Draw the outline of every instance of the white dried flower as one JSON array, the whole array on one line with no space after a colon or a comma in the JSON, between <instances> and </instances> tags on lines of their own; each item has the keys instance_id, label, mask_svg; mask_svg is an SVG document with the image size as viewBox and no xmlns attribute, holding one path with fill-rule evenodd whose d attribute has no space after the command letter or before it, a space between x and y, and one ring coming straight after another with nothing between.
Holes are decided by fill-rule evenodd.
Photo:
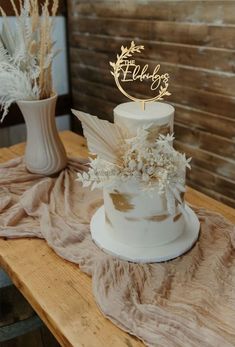
<instances>
[{"instance_id":1,"label":"white dried flower","mask_svg":"<svg viewBox=\"0 0 235 347\"><path fill-rule=\"evenodd\" d=\"M154 174L155 170L153 166L148 166L150 167L147 167L146 171L149 176L150 174L150 176Z\"/></svg>"},{"instance_id":2,"label":"white dried flower","mask_svg":"<svg viewBox=\"0 0 235 347\"><path fill-rule=\"evenodd\" d=\"M145 182L149 182L150 180L150 178L148 174L147 173L143 173L142 176L142 180Z\"/></svg>"},{"instance_id":3,"label":"white dried flower","mask_svg":"<svg viewBox=\"0 0 235 347\"><path fill-rule=\"evenodd\" d=\"M186 159L185 155L178 152L173 148L172 143L174 139L173 135L160 135L153 145L148 143L147 139L148 133L145 128L138 129L137 135L133 138L126 140L126 146L123 147L122 164L117 165L103 160L98 157L95 159L91 159L90 166L88 173L78 174L78 179L85 186L91 185L92 189L109 185L116 184L120 181L124 181L133 178L143 183L143 189L152 190L158 189L159 194L166 194L168 212L174 214L175 212L175 201L182 202L180 195L184 190L185 176L186 168L190 168L189 163L191 159Z\"/></svg>"},{"instance_id":4,"label":"white dried flower","mask_svg":"<svg viewBox=\"0 0 235 347\"><path fill-rule=\"evenodd\" d=\"M128 164L128 167L131 169L129 170L133 170L136 169L137 165L137 164L136 160L132 159L131 159Z\"/></svg>"}]
</instances>

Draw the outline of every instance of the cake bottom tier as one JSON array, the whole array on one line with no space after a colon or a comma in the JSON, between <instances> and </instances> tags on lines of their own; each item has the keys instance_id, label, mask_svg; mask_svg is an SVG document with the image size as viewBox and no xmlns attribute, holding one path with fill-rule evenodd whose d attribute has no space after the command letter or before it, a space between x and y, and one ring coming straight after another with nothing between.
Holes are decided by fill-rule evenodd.
<instances>
[{"instance_id":1,"label":"cake bottom tier","mask_svg":"<svg viewBox=\"0 0 235 347\"><path fill-rule=\"evenodd\" d=\"M184 220L182 232L180 233L178 237L164 244L154 244L146 246L144 243L137 244L133 241L133 245L122 242L113 236L113 233L110 233L107 225L104 206L98 209L92 218L91 223L91 232L93 241L102 249L108 253L124 260L141 263L149 263L166 261L177 257L185 253L194 245L197 240L199 235L200 225L198 218L192 209L186 205L185 208L186 213L182 217Z\"/></svg>"}]
</instances>

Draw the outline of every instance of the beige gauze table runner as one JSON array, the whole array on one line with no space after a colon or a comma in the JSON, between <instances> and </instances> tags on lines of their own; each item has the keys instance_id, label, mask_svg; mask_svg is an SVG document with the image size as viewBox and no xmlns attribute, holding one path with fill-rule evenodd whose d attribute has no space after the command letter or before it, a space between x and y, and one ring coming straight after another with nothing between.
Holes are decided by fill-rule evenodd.
<instances>
[{"instance_id":1,"label":"beige gauze table runner","mask_svg":"<svg viewBox=\"0 0 235 347\"><path fill-rule=\"evenodd\" d=\"M199 241L188 253L172 261L163 263L142 265L121 261L103 252L92 242L89 227L91 216L102 203L102 193L97 190L92 192L82 187L76 180L76 171L84 169L84 161L70 159L68 168L55 177L51 178L27 173L22 158L18 158L0 166L0 236L9 238L32 237L44 238L58 255L72 262L79 264L81 270L92 276L94 297L102 312L119 327L143 340L147 346L158 347L235 347L235 227L219 215L202 209L195 210L201 222L201 229Z\"/></svg>"}]
</instances>

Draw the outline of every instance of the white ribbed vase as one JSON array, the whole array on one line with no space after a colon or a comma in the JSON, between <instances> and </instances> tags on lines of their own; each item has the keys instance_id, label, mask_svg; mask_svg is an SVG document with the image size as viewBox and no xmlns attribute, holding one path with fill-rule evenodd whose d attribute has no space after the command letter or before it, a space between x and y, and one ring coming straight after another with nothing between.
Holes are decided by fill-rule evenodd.
<instances>
[{"instance_id":1,"label":"white ribbed vase","mask_svg":"<svg viewBox=\"0 0 235 347\"><path fill-rule=\"evenodd\" d=\"M63 145L59 137L55 121L55 111L57 99L57 94L52 97L47 99L36 101L18 101L17 103L24 117L27 129L27 141L25 155L25 163L28 170L33 173L48 175L54 174L62 170L67 164L67 156Z\"/></svg>"}]
</instances>

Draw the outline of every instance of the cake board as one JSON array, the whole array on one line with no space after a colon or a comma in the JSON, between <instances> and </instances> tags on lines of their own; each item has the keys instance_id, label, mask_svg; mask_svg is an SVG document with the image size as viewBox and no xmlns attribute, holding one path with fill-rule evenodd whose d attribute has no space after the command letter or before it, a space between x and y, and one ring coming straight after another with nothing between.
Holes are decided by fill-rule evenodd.
<instances>
[{"instance_id":1,"label":"cake board","mask_svg":"<svg viewBox=\"0 0 235 347\"><path fill-rule=\"evenodd\" d=\"M93 241L104 251L123 260L141 263L146 263L161 262L173 259L183 254L192 248L199 236L200 227L200 223L194 211L187 205L185 205L185 228L181 235L176 239L166 244L149 247L141 247L131 246L131 247L119 242L111 237L105 229L105 213L104 206L102 206L96 211L91 220L91 233Z\"/></svg>"}]
</instances>

